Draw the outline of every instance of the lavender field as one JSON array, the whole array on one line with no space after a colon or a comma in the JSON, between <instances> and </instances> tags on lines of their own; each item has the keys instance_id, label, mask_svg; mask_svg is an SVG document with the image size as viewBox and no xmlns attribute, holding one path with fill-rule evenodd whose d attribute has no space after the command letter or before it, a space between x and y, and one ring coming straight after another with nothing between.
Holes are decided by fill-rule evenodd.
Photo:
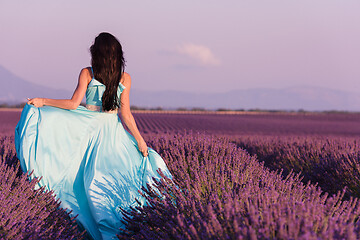
<instances>
[{"instance_id":1,"label":"lavender field","mask_svg":"<svg viewBox=\"0 0 360 240\"><path fill-rule=\"evenodd\" d=\"M156 189L143 189L143 193L149 203L142 208L125 211L127 228L118 235L119 239L360 239L360 204L358 199L360 195L360 114L332 113L292 113L191 114L147 113L133 113L139 127L150 147L154 148L164 159L174 176L172 180L165 178L157 184ZM0 238L19 239L82 239L88 236L75 225L76 219L70 219L65 211L58 208L59 202L53 197L51 192L45 192L41 189L34 190L35 181L29 182L19 169L13 142L15 126L20 117L20 111L0 111Z\"/></svg>"}]
</instances>

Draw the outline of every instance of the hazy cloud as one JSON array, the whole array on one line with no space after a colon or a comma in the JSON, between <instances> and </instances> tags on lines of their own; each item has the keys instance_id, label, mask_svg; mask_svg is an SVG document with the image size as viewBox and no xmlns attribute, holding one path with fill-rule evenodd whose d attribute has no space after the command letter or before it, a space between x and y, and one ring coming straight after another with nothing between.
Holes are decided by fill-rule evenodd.
<instances>
[{"instance_id":1,"label":"hazy cloud","mask_svg":"<svg viewBox=\"0 0 360 240\"><path fill-rule=\"evenodd\" d=\"M184 44L177 46L176 51L179 54L184 55L193 59L202 65L207 66L215 66L220 65L221 61L217 58L215 56L209 48L203 45L200 45L189 43L185 44Z\"/></svg>"}]
</instances>

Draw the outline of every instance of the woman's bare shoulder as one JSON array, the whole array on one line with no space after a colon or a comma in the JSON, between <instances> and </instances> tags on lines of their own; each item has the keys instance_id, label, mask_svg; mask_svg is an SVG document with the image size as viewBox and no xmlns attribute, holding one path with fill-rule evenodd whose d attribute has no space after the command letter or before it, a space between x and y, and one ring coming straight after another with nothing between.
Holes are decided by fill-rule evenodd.
<instances>
[{"instance_id":1,"label":"woman's bare shoulder","mask_svg":"<svg viewBox=\"0 0 360 240\"><path fill-rule=\"evenodd\" d=\"M79 79L83 79L87 81L88 84L92 79L93 78L92 74L91 67L85 67L83 68L82 68L79 75Z\"/></svg>"},{"instance_id":2,"label":"woman's bare shoulder","mask_svg":"<svg viewBox=\"0 0 360 240\"><path fill-rule=\"evenodd\" d=\"M123 85L127 88L129 88L131 85L131 79L130 75L126 72L124 72L120 81L122 85Z\"/></svg>"}]
</instances>

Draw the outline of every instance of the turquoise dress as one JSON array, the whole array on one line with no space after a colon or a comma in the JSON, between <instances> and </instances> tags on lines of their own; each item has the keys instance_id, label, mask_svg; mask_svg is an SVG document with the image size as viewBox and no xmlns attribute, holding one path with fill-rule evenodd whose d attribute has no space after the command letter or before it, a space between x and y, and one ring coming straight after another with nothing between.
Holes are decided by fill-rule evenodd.
<instances>
[{"instance_id":1,"label":"turquoise dress","mask_svg":"<svg viewBox=\"0 0 360 240\"><path fill-rule=\"evenodd\" d=\"M125 228L121 221L123 216L120 211L120 207L124 209L138 205L135 199L139 200L142 205L146 200L139 194L138 190L147 183L152 183L153 179L161 179L157 171L159 167L166 176L171 176L163 160L154 150L150 148L148 157L143 157L142 153L138 150L137 143L132 135L125 130L116 112L111 113L88 110L101 108L101 98L106 86L93 78L87 87L86 98L87 107L80 106L75 110L67 110L46 106L37 108L32 105L25 105L15 131L15 144L17 153L23 172L33 171L31 178L42 177L38 186L46 186L47 190L52 190L61 201L61 207L72 210L71 216L78 215L77 220L91 235L95 239L114 239L120 227ZM118 89L119 100L121 94L125 87L120 83Z\"/></svg>"}]
</instances>

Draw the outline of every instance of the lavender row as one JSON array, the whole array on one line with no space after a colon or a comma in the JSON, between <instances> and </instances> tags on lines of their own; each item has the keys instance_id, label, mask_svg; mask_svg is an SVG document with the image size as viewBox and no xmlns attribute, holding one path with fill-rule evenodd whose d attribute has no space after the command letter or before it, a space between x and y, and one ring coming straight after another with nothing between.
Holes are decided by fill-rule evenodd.
<instances>
[{"instance_id":1,"label":"lavender row","mask_svg":"<svg viewBox=\"0 0 360 240\"><path fill-rule=\"evenodd\" d=\"M143 193L149 203L142 208L137 208L127 213L126 223L128 229L118 239L296 239L360 239L360 226L358 220L360 213L360 206L357 198L351 198L347 201L341 201L345 192L340 192L334 196L330 197L314 185L302 183L299 175L291 173L285 178L276 172L270 171L244 150L239 148L227 139L195 134L175 135L158 135L150 134L146 136L151 146L163 156L173 176L172 180L165 178L150 190L143 189Z\"/></svg>"},{"instance_id":2,"label":"lavender row","mask_svg":"<svg viewBox=\"0 0 360 240\"><path fill-rule=\"evenodd\" d=\"M134 116L141 131L149 133L158 133L167 132L169 133L187 131L200 132L208 134L225 135L237 135L294 136L312 136L316 135L325 136L342 136L355 137L360 135L360 114L303 114L298 113L296 114L265 113L223 114L174 114L136 113Z\"/></svg>"},{"instance_id":3,"label":"lavender row","mask_svg":"<svg viewBox=\"0 0 360 240\"><path fill-rule=\"evenodd\" d=\"M13 139L8 137L2 137L0 140L0 239L83 239L85 234L79 231L74 219L70 219L68 213L63 209L59 208L60 202L56 199L51 191L46 191L42 188L34 189L38 181L36 178L30 182L26 173L20 173L19 166L15 153Z\"/></svg>"},{"instance_id":4,"label":"lavender row","mask_svg":"<svg viewBox=\"0 0 360 240\"><path fill-rule=\"evenodd\" d=\"M153 132L166 132L170 133L186 131L203 132L208 134L239 135L254 135L303 136L307 135L336 136L350 136L355 137L360 135L360 114L350 113L346 114L334 113L312 113L306 114L296 113L259 113L227 114L211 114L206 112L203 114L190 114L183 113L179 114L157 113L134 113L134 116L141 131L150 133ZM16 124L20 118L21 111L0 111L0 134L13 135Z\"/></svg>"},{"instance_id":5,"label":"lavender row","mask_svg":"<svg viewBox=\"0 0 360 240\"><path fill-rule=\"evenodd\" d=\"M346 188L345 197L360 197L360 144L359 139L347 138L339 138L329 137L325 138L305 137L256 137L241 137L235 138L234 142L240 147L245 149L252 155L256 155L259 161L263 161L267 167L273 170L283 169L283 174L287 175L290 171L301 172L304 182L310 181L319 185L323 191L333 194L345 188Z\"/></svg>"}]
</instances>

